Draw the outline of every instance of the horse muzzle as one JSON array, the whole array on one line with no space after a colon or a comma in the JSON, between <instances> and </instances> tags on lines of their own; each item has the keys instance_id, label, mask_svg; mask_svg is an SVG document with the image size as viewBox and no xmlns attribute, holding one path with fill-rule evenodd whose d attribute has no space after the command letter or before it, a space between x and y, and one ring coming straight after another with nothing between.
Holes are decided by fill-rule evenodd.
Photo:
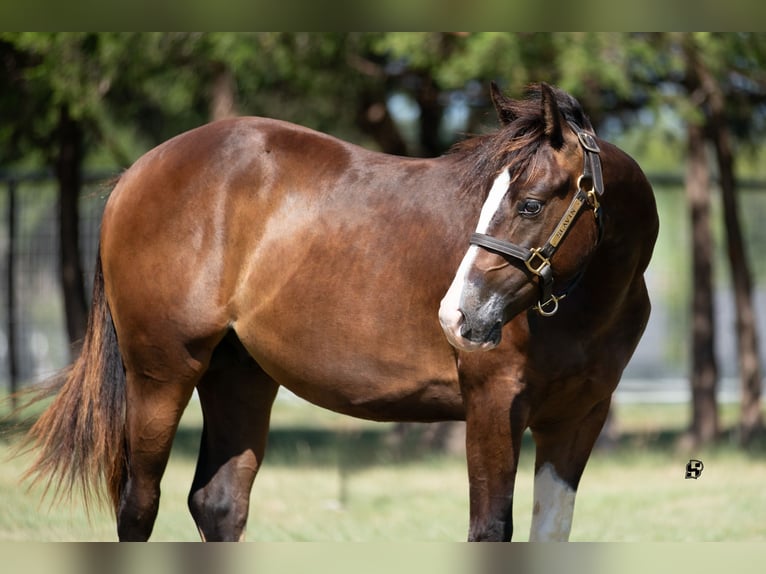
<instances>
[{"instance_id":1,"label":"horse muzzle","mask_svg":"<svg viewBox=\"0 0 766 574\"><path fill-rule=\"evenodd\" d=\"M501 320L469 320L462 311L453 307L441 306L439 314L439 319L443 330L450 344L459 350L469 352L490 350L498 346L501 341L503 324Z\"/></svg>"}]
</instances>

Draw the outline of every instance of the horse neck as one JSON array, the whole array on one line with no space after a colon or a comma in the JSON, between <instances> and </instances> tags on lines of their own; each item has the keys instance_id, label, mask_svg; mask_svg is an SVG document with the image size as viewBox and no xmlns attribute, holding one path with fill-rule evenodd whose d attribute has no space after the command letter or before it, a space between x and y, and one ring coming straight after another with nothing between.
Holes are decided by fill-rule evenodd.
<instances>
[{"instance_id":1,"label":"horse neck","mask_svg":"<svg viewBox=\"0 0 766 574\"><path fill-rule=\"evenodd\" d=\"M610 325L642 304L645 299L645 286L643 275L651 257L659 226L654 196L651 187L641 171L632 159L616 148L609 146L604 161L605 191L601 201L603 217L603 234L577 286L562 304L562 316L566 317L569 328L582 331L581 335L587 337L594 333L592 325L603 325L608 329Z\"/></svg>"}]
</instances>

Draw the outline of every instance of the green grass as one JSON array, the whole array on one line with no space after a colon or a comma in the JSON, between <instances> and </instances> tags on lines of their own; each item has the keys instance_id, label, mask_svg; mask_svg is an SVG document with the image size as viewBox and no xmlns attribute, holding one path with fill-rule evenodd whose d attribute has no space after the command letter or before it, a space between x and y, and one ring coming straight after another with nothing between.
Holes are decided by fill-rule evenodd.
<instances>
[{"instance_id":1,"label":"green grass","mask_svg":"<svg viewBox=\"0 0 766 574\"><path fill-rule=\"evenodd\" d=\"M262 541L458 541L466 538L468 514L468 484L463 456L430 456L409 445L391 446L389 425L363 422L339 416L298 401L278 401L274 414L269 453L253 489L247 539ZM725 444L695 453L678 453L674 443L687 422L686 407L677 405L623 406L617 409L617 425L622 434L614 447L595 452L580 484L571 540L616 541L766 541L766 446L759 444L747 454ZM18 437L9 434L0 443L0 541L44 541L115 540L114 522L108 511L94 512L89 521L77 501L50 508L37 487L28 491L17 481L32 457L8 458ZM184 417L162 485L162 499L152 541L197 541L196 529L186 507L186 497L193 475L201 417L198 404L193 401ZM528 436L522 450L514 507L515 540L527 540L531 516L534 450ZM684 480L685 465L690 457L702 459L706 467L700 480ZM723 422L730 425L736 418L736 409L725 409Z\"/></svg>"}]
</instances>

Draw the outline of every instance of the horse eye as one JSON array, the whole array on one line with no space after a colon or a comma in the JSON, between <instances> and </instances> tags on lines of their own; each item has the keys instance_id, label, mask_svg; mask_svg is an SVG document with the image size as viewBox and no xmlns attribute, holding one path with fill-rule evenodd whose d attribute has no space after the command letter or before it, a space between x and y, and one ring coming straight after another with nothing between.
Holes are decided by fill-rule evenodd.
<instances>
[{"instance_id":1,"label":"horse eye","mask_svg":"<svg viewBox=\"0 0 766 574\"><path fill-rule=\"evenodd\" d=\"M527 199L522 201L519 205L518 210L519 214L526 217L532 217L538 215L542 210L543 206L543 202L538 200L532 199Z\"/></svg>"}]
</instances>

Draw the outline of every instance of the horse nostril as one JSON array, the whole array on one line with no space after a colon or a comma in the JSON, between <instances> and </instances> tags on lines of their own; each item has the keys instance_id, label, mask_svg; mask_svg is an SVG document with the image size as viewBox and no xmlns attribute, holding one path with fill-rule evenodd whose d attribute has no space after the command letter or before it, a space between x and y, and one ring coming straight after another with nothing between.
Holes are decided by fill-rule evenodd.
<instances>
[{"instance_id":1,"label":"horse nostril","mask_svg":"<svg viewBox=\"0 0 766 574\"><path fill-rule=\"evenodd\" d=\"M498 321L493 324L489 330L474 329L476 326L464 321L460 326L459 332L461 337L466 340L478 343L492 343L496 345L500 342L502 335L502 322Z\"/></svg>"},{"instance_id":2,"label":"horse nostril","mask_svg":"<svg viewBox=\"0 0 766 574\"><path fill-rule=\"evenodd\" d=\"M491 341L495 344L499 344L502 336L502 322L499 321L494 324L487 337L487 341Z\"/></svg>"}]
</instances>

